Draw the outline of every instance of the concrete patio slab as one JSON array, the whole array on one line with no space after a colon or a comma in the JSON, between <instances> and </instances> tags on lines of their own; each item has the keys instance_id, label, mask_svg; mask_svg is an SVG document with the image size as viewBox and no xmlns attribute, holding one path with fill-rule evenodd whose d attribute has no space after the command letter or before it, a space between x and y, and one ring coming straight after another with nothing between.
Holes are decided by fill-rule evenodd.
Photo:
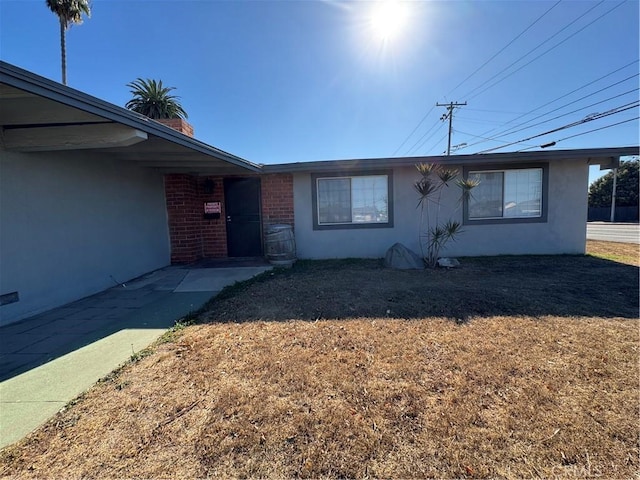
<instances>
[{"instance_id":1,"label":"concrete patio slab","mask_svg":"<svg viewBox=\"0 0 640 480\"><path fill-rule=\"evenodd\" d=\"M190 270L184 279L175 290L175 292L221 291L225 286L231 285L239 281L243 281L274 268L270 266L262 266L260 267L246 267L224 268L206 268Z\"/></svg>"},{"instance_id":2,"label":"concrete patio slab","mask_svg":"<svg viewBox=\"0 0 640 480\"><path fill-rule=\"evenodd\" d=\"M36 428L100 379L130 359L131 355L147 347L185 315L197 310L224 287L250 278L271 268L267 266L254 267L190 269L186 267L168 267L137 279L125 286L118 286L101 293L8 326L0 327L0 436L0 448L15 442Z\"/></svg>"}]
</instances>

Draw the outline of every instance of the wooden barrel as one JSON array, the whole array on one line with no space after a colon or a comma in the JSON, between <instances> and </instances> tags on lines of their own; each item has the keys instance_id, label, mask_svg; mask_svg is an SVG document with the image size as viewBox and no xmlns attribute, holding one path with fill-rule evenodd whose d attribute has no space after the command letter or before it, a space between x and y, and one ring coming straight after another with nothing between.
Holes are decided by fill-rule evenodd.
<instances>
[{"instance_id":1,"label":"wooden barrel","mask_svg":"<svg viewBox=\"0 0 640 480\"><path fill-rule=\"evenodd\" d=\"M267 260L273 265L287 267L291 267L296 260L296 246L292 226L284 224L274 224L267 227L265 235L265 247Z\"/></svg>"}]
</instances>

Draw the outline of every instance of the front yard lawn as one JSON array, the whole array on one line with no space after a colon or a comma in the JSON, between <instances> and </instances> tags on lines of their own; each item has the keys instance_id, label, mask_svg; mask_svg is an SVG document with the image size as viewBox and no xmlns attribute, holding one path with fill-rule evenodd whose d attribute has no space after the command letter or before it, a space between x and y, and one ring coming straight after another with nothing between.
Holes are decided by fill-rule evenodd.
<instances>
[{"instance_id":1,"label":"front yard lawn","mask_svg":"<svg viewBox=\"0 0 640 480\"><path fill-rule=\"evenodd\" d=\"M0 475L22 477L91 478L118 477L280 477L332 478L341 477L443 478L480 477L579 477L630 478L639 474L638 415L639 376L638 267L591 256L464 258L462 268L449 271L391 271L369 260L306 262L228 289L211 303L197 324L173 332L171 341L158 343L150 352L106 378L35 433L0 453Z\"/></svg>"}]
</instances>

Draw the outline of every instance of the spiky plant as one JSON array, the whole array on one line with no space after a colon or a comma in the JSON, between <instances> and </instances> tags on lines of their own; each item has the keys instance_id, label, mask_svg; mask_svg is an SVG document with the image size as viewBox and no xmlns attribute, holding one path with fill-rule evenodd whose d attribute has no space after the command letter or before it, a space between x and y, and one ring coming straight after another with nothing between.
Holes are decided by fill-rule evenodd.
<instances>
[{"instance_id":1,"label":"spiky plant","mask_svg":"<svg viewBox=\"0 0 640 480\"><path fill-rule=\"evenodd\" d=\"M462 231L461 223L450 219L442 225L439 220L441 207L441 198L443 189L449 187L450 183L456 179L459 173L458 169L446 169L436 164L420 163L415 166L422 177L414 183L414 187L419 196L418 206L420 210L420 245L425 263L431 268L436 267L440 251L447 242L454 240ZM469 198L472 189L480 183L476 180L466 179L459 179L454 182L461 191L461 197L457 205L458 209L464 200Z\"/></svg>"},{"instance_id":2,"label":"spiky plant","mask_svg":"<svg viewBox=\"0 0 640 480\"><path fill-rule=\"evenodd\" d=\"M66 64L66 31L74 24L81 24L83 20L83 15L90 17L91 11L90 2L87 0L46 0L46 4L51 11L58 16L60 27L61 61L62 77L62 84L67 85Z\"/></svg>"},{"instance_id":3,"label":"spiky plant","mask_svg":"<svg viewBox=\"0 0 640 480\"><path fill-rule=\"evenodd\" d=\"M146 79L138 78L126 85L130 87L133 98L126 103L125 107L128 109L144 115L153 119L165 119L180 118L185 119L189 117L181 105L178 97L170 94L176 87L164 87L161 80Z\"/></svg>"}]
</instances>

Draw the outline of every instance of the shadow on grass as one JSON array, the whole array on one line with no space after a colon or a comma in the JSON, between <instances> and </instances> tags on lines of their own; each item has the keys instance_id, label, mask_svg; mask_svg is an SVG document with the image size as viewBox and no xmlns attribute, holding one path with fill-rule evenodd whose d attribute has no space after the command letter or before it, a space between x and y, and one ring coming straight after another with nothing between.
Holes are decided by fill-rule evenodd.
<instances>
[{"instance_id":1,"label":"shadow on grass","mask_svg":"<svg viewBox=\"0 0 640 480\"><path fill-rule=\"evenodd\" d=\"M444 317L462 323L473 317L510 316L577 316L637 319L639 306L638 297L639 268L590 256L502 256L463 258L461 268L446 270L403 271L384 268L380 260L356 260L300 261L291 269L268 272L249 281L229 287L206 305L199 322L227 322L338 319L363 317L412 319L430 317Z\"/></svg>"}]
</instances>

